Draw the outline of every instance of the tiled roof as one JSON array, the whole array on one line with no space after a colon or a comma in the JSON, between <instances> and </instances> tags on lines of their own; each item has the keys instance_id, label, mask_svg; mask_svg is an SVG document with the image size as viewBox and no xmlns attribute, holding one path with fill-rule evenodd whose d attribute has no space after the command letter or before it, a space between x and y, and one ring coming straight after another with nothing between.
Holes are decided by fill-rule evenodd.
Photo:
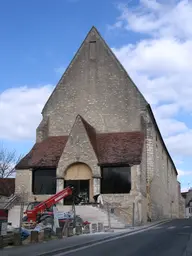
<instances>
[{"instance_id":1,"label":"tiled roof","mask_svg":"<svg viewBox=\"0 0 192 256\"><path fill-rule=\"evenodd\" d=\"M142 152L144 140L144 135L140 132L126 132L122 133L118 133L98 134L97 137L97 145L99 161L99 164L103 165L108 163L113 164L138 164L141 162Z\"/></svg>"},{"instance_id":2,"label":"tiled roof","mask_svg":"<svg viewBox=\"0 0 192 256\"><path fill-rule=\"evenodd\" d=\"M16 169L26 169L36 167L41 167L52 168L57 166L58 162L66 144L68 137L66 136L56 136L52 137L49 137L45 140L39 143L36 143L33 147L31 151L16 165Z\"/></svg>"},{"instance_id":3,"label":"tiled roof","mask_svg":"<svg viewBox=\"0 0 192 256\"><path fill-rule=\"evenodd\" d=\"M15 189L15 178L0 178L0 196L6 196L8 197L12 195L13 193L14 195Z\"/></svg>"},{"instance_id":4,"label":"tiled roof","mask_svg":"<svg viewBox=\"0 0 192 256\"><path fill-rule=\"evenodd\" d=\"M182 192L181 195L182 195L185 200L187 196L187 194L188 192Z\"/></svg>"},{"instance_id":5,"label":"tiled roof","mask_svg":"<svg viewBox=\"0 0 192 256\"><path fill-rule=\"evenodd\" d=\"M83 119L82 120L83 122L94 151L98 159L98 165L115 164L131 164L129 165L138 164L141 162L142 152L144 139L144 135L140 132L109 133L96 134L95 129L91 126ZM36 143L30 152L17 164L16 169L21 169L39 167L53 168L57 167L58 162L65 147L68 137L66 136L56 136L54 137L50 137L40 143Z\"/></svg>"}]
</instances>

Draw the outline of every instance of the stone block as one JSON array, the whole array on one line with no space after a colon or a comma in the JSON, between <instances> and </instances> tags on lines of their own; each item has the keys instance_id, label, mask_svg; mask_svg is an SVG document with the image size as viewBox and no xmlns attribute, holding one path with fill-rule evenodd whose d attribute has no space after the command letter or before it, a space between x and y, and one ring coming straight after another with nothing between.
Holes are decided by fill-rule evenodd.
<instances>
[{"instance_id":1,"label":"stone block","mask_svg":"<svg viewBox=\"0 0 192 256\"><path fill-rule=\"evenodd\" d=\"M39 242L43 242L44 240L44 231L45 230L39 232Z\"/></svg>"},{"instance_id":2,"label":"stone block","mask_svg":"<svg viewBox=\"0 0 192 256\"><path fill-rule=\"evenodd\" d=\"M92 226L92 233L96 233L98 230L97 224L95 223L93 223Z\"/></svg>"},{"instance_id":3,"label":"stone block","mask_svg":"<svg viewBox=\"0 0 192 256\"><path fill-rule=\"evenodd\" d=\"M39 237L38 238L38 234L39 236L38 231L31 231L31 243L36 243L40 240L38 239Z\"/></svg>"},{"instance_id":4,"label":"stone block","mask_svg":"<svg viewBox=\"0 0 192 256\"><path fill-rule=\"evenodd\" d=\"M66 221L63 227L62 233L66 238L68 235L68 230L69 222Z\"/></svg>"},{"instance_id":5,"label":"stone block","mask_svg":"<svg viewBox=\"0 0 192 256\"><path fill-rule=\"evenodd\" d=\"M103 232L104 231L104 227L103 223L98 223L98 232Z\"/></svg>"},{"instance_id":6,"label":"stone block","mask_svg":"<svg viewBox=\"0 0 192 256\"><path fill-rule=\"evenodd\" d=\"M44 240L49 240L51 237L51 230L49 229L44 229Z\"/></svg>"},{"instance_id":7,"label":"stone block","mask_svg":"<svg viewBox=\"0 0 192 256\"><path fill-rule=\"evenodd\" d=\"M69 237L73 236L73 227L71 226L70 225L67 229L67 236Z\"/></svg>"},{"instance_id":8,"label":"stone block","mask_svg":"<svg viewBox=\"0 0 192 256\"><path fill-rule=\"evenodd\" d=\"M83 234L89 234L90 232L90 224L86 224L88 225L85 225L83 230Z\"/></svg>"},{"instance_id":9,"label":"stone block","mask_svg":"<svg viewBox=\"0 0 192 256\"><path fill-rule=\"evenodd\" d=\"M108 232L110 230L109 226L104 226L104 232Z\"/></svg>"},{"instance_id":10,"label":"stone block","mask_svg":"<svg viewBox=\"0 0 192 256\"><path fill-rule=\"evenodd\" d=\"M62 228L56 228L56 235L59 239L63 238L62 233Z\"/></svg>"},{"instance_id":11,"label":"stone block","mask_svg":"<svg viewBox=\"0 0 192 256\"><path fill-rule=\"evenodd\" d=\"M0 236L0 248L3 248L4 245L3 240L3 236Z\"/></svg>"},{"instance_id":12,"label":"stone block","mask_svg":"<svg viewBox=\"0 0 192 256\"><path fill-rule=\"evenodd\" d=\"M82 233L82 226L78 225L77 227L76 225L75 231L76 235L81 235Z\"/></svg>"},{"instance_id":13,"label":"stone block","mask_svg":"<svg viewBox=\"0 0 192 256\"><path fill-rule=\"evenodd\" d=\"M14 233L13 240L13 242L14 246L18 246L22 245L21 234L19 233Z\"/></svg>"}]
</instances>

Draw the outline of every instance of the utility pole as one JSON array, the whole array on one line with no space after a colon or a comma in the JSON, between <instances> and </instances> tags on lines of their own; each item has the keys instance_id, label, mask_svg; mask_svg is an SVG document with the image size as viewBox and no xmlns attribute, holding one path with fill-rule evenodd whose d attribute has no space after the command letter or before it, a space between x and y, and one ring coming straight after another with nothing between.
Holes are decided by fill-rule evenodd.
<instances>
[{"instance_id":1,"label":"utility pole","mask_svg":"<svg viewBox=\"0 0 192 256\"><path fill-rule=\"evenodd\" d=\"M107 207L108 219L108 224L110 231L111 229L111 223L110 214L110 210L109 203L107 203Z\"/></svg>"},{"instance_id":2,"label":"utility pole","mask_svg":"<svg viewBox=\"0 0 192 256\"><path fill-rule=\"evenodd\" d=\"M135 203L133 203L132 216L132 227L136 226L135 225Z\"/></svg>"},{"instance_id":3,"label":"utility pole","mask_svg":"<svg viewBox=\"0 0 192 256\"><path fill-rule=\"evenodd\" d=\"M76 215L75 202L75 196L73 196L72 210L72 211L74 215L73 227L75 228L76 226Z\"/></svg>"}]
</instances>

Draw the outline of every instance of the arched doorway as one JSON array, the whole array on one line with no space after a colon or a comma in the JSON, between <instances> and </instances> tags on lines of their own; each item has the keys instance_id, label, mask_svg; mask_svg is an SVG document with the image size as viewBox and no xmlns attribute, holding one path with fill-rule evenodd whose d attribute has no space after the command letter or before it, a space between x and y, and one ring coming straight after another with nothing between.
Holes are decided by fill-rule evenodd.
<instances>
[{"instance_id":1,"label":"arched doorway","mask_svg":"<svg viewBox=\"0 0 192 256\"><path fill-rule=\"evenodd\" d=\"M84 201L89 202L93 200L93 185L92 172L91 170L86 164L82 163L78 163L71 165L66 171L64 177L64 186L72 185L75 187L75 191L78 196L82 196L86 200ZM72 199L70 198L68 198L64 200L64 204L67 205L65 204L69 205L72 204Z\"/></svg>"}]
</instances>

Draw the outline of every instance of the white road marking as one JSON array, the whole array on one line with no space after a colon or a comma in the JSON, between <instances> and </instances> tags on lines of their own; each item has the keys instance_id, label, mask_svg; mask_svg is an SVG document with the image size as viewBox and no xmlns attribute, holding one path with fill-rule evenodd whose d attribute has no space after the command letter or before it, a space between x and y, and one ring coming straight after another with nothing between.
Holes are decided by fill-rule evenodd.
<instances>
[{"instance_id":1,"label":"white road marking","mask_svg":"<svg viewBox=\"0 0 192 256\"><path fill-rule=\"evenodd\" d=\"M113 241L126 237L131 236L136 234L141 233L147 230L154 229L156 227L161 225L162 223L161 224L157 224L157 226L150 227L143 230L139 230L135 232L126 234L121 236L116 237L106 240L98 242L96 242L93 244L85 246L83 246L77 249L72 249L62 253L54 254L54 256L59 256L70 255L68 254L76 252L86 249L102 244Z\"/></svg>"},{"instance_id":2,"label":"white road marking","mask_svg":"<svg viewBox=\"0 0 192 256\"><path fill-rule=\"evenodd\" d=\"M190 226L185 226L182 228L190 228Z\"/></svg>"},{"instance_id":3,"label":"white road marking","mask_svg":"<svg viewBox=\"0 0 192 256\"><path fill-rule=\"evenodd\" d=\"M168 229L173 229L177 227L175 226L171 226L171 227L166 228Z\"/></svg>"}]
</instances>

